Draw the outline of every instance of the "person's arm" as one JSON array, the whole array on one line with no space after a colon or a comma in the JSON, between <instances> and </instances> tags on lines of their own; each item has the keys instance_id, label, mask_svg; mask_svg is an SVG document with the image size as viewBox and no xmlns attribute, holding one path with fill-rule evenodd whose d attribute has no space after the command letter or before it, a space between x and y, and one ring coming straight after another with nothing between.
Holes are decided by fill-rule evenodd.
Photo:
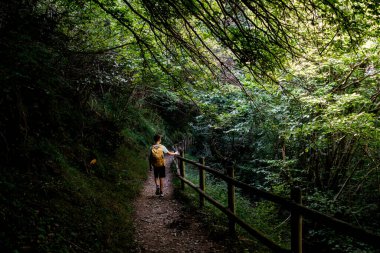
<instances>
[{"instance_id":1,"label":"person's arm","mask_svg":"<svg viewBox=\"0 0 380 253\"><path fill-rule=\"evenodd\" d=\"M151 155L151 149L149 149L148 161L149 163L149 170L152 171Z\"/></svg>"},{"instance_id":2,"label":"person's arm","mask_svg":"<svg viewBox=\"0 0 380 253\"><path fill-rule=\"evenodd\" d=\"M174 152L168 151L166 147L164 145L163 147L163 151L165 154L172 155L178 155L179 154L177 150L177 152Z\"/></svg>"},{"instance_id":3,"label":"person's arm","mask_svg":"<svg viewBox=\"0 0 380 253\"><path fill-rule=\"evenodd\" d=\"M153 168L151 162L149 158L149 169L151 172Z\"/></svg>"},{"instance_id":4,"label":"person's arm","mask_svg":"<svg viewBox=\"0 0 380 253\"><path fill-rule=\"evenodd\" d=\"M172 152L168 151L167 154L172 155L178 155L180 153L176 152Z\"/></svg>"}]
</instances>

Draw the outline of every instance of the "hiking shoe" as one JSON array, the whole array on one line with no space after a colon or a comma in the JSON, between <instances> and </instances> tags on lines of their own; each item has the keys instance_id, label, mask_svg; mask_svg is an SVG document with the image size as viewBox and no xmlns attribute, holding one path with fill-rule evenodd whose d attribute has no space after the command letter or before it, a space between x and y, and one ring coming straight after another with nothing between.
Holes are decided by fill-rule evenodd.
<instances>
[{"instance_id":1,"label":"hiking shoe","mask_svg":"<svg viewBox=\"0 0 380 253\"><path fill-rule=\"evenodd\" d=\"M156 192L155 193L156 195L160 195L160 191L159 187L156 187Z\"/></svg>"},{"instance_id":2,"label":"hiking shoe","mask_svg":"<svg viewBox=\"0 0 380 253\"><path fill-rule=\"evenodd\" d=\"M159 195L161 197L165 196L164 195L162 191L161 191Z\"/></svg>"}]
</instances>

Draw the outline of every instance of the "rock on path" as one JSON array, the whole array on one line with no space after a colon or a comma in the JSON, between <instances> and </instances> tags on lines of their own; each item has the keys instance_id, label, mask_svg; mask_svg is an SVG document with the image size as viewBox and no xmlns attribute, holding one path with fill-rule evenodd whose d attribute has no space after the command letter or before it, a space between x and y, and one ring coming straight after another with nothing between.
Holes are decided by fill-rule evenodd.
<instances>
[{"instance_id":1,"label":"rock on path","mask_svg":"<svg viewBox=\"0 0 380 253\"><path fill-rule=\"evenodd\" d=\"M138 246L137 252L228 252L224 246L217 243L208 238L208 234L203 228L201 223L193 217L183 212L181 204L176 201L173 197L173 192L172 179L173 175L170 170L170 165L173 159L172 157L166 157L166 174L164 190L164 197L155 196L155 186L153 176L153 172L149 173L149 177L144 184L142 191L135 203L135 219L136 238Z\"/></svg>"}]
</instances>

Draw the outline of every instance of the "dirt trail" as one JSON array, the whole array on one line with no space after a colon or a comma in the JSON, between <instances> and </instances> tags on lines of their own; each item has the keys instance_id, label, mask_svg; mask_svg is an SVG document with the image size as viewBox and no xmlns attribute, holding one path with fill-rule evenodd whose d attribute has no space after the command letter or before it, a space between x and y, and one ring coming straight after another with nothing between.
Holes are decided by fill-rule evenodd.
<instances>
[{"instance_id":1,"label":"dirt trail","mask_svg":"<svg viewBox=\"0 0 380 253\"><path fill-rule=\"evenodd\" d=\"M153 178L153 172L149 173L149 177L145 183L142 191L135 203L135 216L136 238L139 247L137 252L227 252L227 248L215 242L208 238L208 234L204 229L200 222L190 215L182 211L182 205L175 200L173 196L173 192L172 179L173 175L170 170L170 164L174 158L166 157L166 174L164 190L164 197L155 196L155 186Z\"/></svg>"}]
</instances>

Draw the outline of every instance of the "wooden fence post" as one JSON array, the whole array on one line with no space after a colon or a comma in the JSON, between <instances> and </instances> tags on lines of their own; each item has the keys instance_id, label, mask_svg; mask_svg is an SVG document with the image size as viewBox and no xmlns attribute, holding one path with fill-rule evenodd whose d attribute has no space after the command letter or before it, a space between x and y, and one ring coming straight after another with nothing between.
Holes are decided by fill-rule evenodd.
<instances>
[{"instance_id":1,"label":"wooden fence post","mask_svg":"<svg viewBox=\"0 0 380 253\"><path fill-rule=\"evenodd\" d=\"M302 253L302 215L301 215L297 212L293 210L291 210L291 252L294 253ZM300 188L296 187L291 189L291 197L292 201L298 204L302 204L302 196Z\"/></svg>"},{"instance_id":2,"label":"wooden fence post","mask_svg":"<svg viewBox=\"0 0 380 253\"><path fill-rule=\"evenodd\" d=\"M228 182L228 207L231 212L235 214L235 186L230 182ZM234 220L230 218L229 219L229 229L231 233L235 233L236 231L236 224ZM232 165L227 167L227 173L229 177L234 178L234 166Z\"/></svg>"},{"instance_id":3,"label":"wooden fence post","mask_svg":"<svg viewBox=\"0 0 380 253\"><path fill-rule=\"evenodd\" d=\"M180 176L184 178L185 178L185 162L183 160L179 160ZM184 158L185 154L183 149L181 149L180 152L180 156ZM185 188L185 184L181 179L181 189L184 190Z\"/></svg>"},{"instance_id":4,"label":"wooden fence post","mask_svg":"<svg viewBox=\"0 0 380 253\"><path fill-rule=\"evenodd\" d=\"M205 191L205 174L204 169L200 167L199 170L199 187L204 193ZM200 208L204 207L205 199L203 195L201 194L199 194ZM204 167L205 163L205 159L206 158L203 157L199 158L199 163L203 165Z\"/></svg>"}]
</instances>

